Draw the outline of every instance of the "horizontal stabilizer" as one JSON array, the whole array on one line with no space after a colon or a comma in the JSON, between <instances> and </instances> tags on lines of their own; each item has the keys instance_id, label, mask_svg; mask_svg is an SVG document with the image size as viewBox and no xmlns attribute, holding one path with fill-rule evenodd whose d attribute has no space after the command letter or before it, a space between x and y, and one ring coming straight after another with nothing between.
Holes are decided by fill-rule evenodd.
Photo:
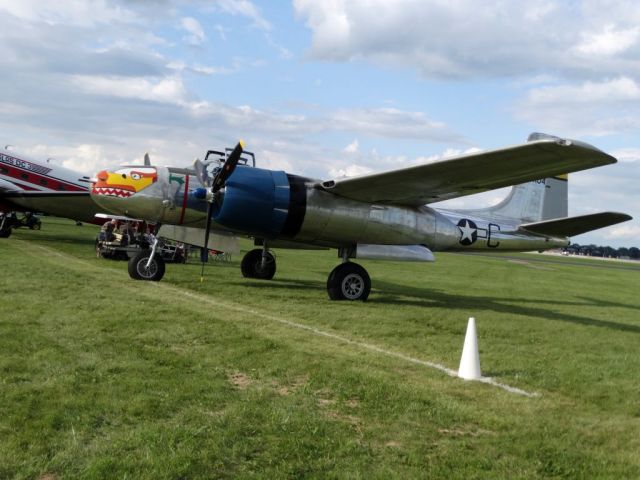
<instances>
[{"instance_id":1,"label":"horizontal stabilizer","mask_svg":"<svg viewBox=\"0 0 640 480\"><path fill-rule=\"evenodd\" d=\"M626 214L614 212L602 212L600 213L592 214L556 219L524 224L520 225L520 228L536 234L560 237L566 236L570 237L613 225L633 219L632 217Z\"/></svg>"}]
</instances>

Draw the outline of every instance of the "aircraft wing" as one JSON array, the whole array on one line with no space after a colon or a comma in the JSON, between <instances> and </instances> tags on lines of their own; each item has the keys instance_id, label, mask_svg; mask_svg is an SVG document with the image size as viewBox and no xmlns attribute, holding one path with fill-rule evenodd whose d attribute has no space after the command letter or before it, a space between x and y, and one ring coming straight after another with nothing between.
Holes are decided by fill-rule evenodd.
<instances>
[{"instance_id":1,"label":"aircraft wing","mask_svg":"<svg viewBox=\"0 0 640 480\"><path fill-rule=\"evenodd\" d=\"M351 199L370 203L413 206L423 205L558 175L615 163L615 158L586 143L552 137L532 141L511 147L456 157L437 162L357 177L322 182L319 187L334 194Z\"/></svg>"},{"instance_id":2,"label":"aircraft wing","mask_svg":"<svg viewBox=\"0 0 640 480\"><path fill-rule=\"evenodd\" d=\"M0 190L0 198L27 210L35 212L42 212L60 217L89 222L95 221L95 214L101 211L97 205L93 201L90 196L89 191L77 192L51 191L10 191L8 192Z\"/></svg>"},{"instance_id":3,"label":"aircraft wing","mask_svg":"<svg viewBox=\"0 0 640 480\"><path fill-rule=\"evenodd\" d=\"M632 217L626 214L614 212L602 212L600 213L583 215L558 219L555 219L520 225L520 228L537 234L561 237L565 236L570 237L633 219Z\"/></svg>"}]
</instances>

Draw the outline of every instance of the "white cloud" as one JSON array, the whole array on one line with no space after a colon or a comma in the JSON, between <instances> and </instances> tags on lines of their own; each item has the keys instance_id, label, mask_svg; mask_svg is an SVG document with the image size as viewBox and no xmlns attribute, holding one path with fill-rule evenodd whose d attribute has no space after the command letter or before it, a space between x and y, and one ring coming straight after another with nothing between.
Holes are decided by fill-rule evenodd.
<instances>
[{"instance_id":1,"label":"white cloud","mask_svg":"<svg viewBox=\"0 0 640 480\"><path fill-rule=\"evenodd\" d=\"M636 81L628 77L622 76L617 78L600 82L596 82L588 81L580 85L570 85L550 86L535 88L529 93L527 101L532 105L547 105L560 104L563 106L570 104L584 104L607 103L636 101L640 101L640 86Z\"/></svg>"},{"instance_id":2,"label":"white cloud","mask_svg":"<svg viewBox=\"0 0 640 480\"><path fill-rule=\"evenodd\" d=\"M181 28L187 31L189 34L182 38L191 45L195 46L199 46L203 44L206 39L206 35L202 26L195 18L191 17L183 17L181 20Z\"/></svg>"},{"instance_id":3,"label":"white cloud","mask_svg":"<svg viewBox=\"0 0 640 480\"><path fill-rule=\"evenodd\" d=\"M359 149L359 144L358 139L354 139L351 143L346 146L343 151L346 153L352 153L350 154L358 153Z\"/></svg>"},{"instance_id":4,"label":"white cloud","mask_svg":"<svg viewBox=\"0 0 640 480\"><path fill-rule=\"evenodd\" d=\"M581 84L571 84L544 86L531 89L525 98L516 105L515 112L517 117L530 123L538 130L556 132L577 137L591 135L599 136L632 131L640 128L640 84L632 78L625 76L598 82L588 81Z\"/></svg>"},{"instance_id":5,"label":"white cloud","mask_svg":"<svg viewBox=\"0 0 640 480\"><path fill-rule=\"evenodd\" d=\"M614 150L609 153L616 158L621 162L636 162L640 161L640 148L622 148Z\"/></svg>"},{"instance_id":6,"label":"white cloud","mask_svg":"<svg viewBox=\"0 0 640 480\"><path fill-rule=\"evenodd\" d=\"M632 223L623 224L609 228L603 236L608 239L612 239L618 241L622 241L628 245L633 245L637 244L637 239L640 238L640 225Z\"/></svg>"},{"instance_id":7,"label":"white cloud","mask_svg":"<svg viewBox=\"0 0 640 480\"><path fill-rule=\"evenodd\" d=\"M419 164L423 164L434 163L445 159L463 155L478 153L483 150L475 146L470 148L466 149L447 148L443 153L426 156L422 156L415 159L412 163Z\"/></svg>"},{"instance_id":8,"label":"white cloud","mask_svg":"<svg viewBox=\"0 0 640 480\"><path fill-rule=\"evenodd\" d=\"M263 17L259 9L253 2L246 0L219 0L216 4L219 8L228 13L234 15L242 15L252 20L254 25L259 28L266 31L270 31L272 28L271 24Z\"/></svg>"},{"instance_id":9,"label":"white cloud","mask_svg":"<svg viewBox=\"0 0 640 480\"><path fill-rule=\"evenodd\" d=\"M337 0L319 2L314 0L293 0L296 16L304 21L312 33L311 57L324 60L345 61L364 59L372 62L418 69L423 75L431 77L476 77L515 76L554 73L577 78L611 76L624 71L640 73L638 31L640 20L640 4L633 2L608 3L606 7L594 0L585 0L578 3L559 0L523 3L519 0L506 0L482 3L472 0L458 0L454 2L439 0ZM589 61L585 61L585 55L590 55Z\"/></svg>"},{"instance_id":10,"label":"white cloud","mask_svg":"<svg viewBox=\"0 0 640 480\"><path fill-rule=\"evenodd\" d=\"M20 149L20 151L34 158L41 159L49 158L52 163L61 165L72 170L85 173L90 172L95 169L95 165L106 164L108 160L101 145L93 144L81 144L72 147L39 144Z\"/></svg>"},{"instance_id":11,"label":"white cloud","mask_svg":"<svg viewBox=\"0 0 640 480\"><path fill-rule=\"evenodd\" d=\"M573 48L578 53L587 56L595 55L610 56L621 53L633 46L637 44L640 32L640 28L636 27L620 30L616 30L615 25L609 24L603 27L602 31L594 33L584 33L582 42Z\"/></svg>"},{"instance_id":12,"label":"white cloud","mask_svg":"<svg viewBox=\"0 0 640 480\"><path fill-rule=\"evenodd\" d=\"M234 62L234 64L228 67L218 67L202 65L199 64L189 65L182 61L171 61L165 66L169 69L179 72L189 72L201 75L205 75L209 76L214 75L227 75L235 73L241 70L242 66L240 62Z\"/></svg>"},{"instance_id":13,"label":"white cloud","mask_svg":"<svg viewBox=\"0 0 640 480\"><path fill-rule=\"evenodd\" d=\"M329 174L332 179L351 177L359 176L368 174L373 172L373 170L366 166L354 164L350 164L342 168L332 168L329 170Z\"/></svg>"},{"instance_id":14,"label":"white cloud","mask_svg":"<svg viewBox=\"0 0 640 480\"><path fill-rule=\"evenodd\" d=\"M145 78L133 77L104 77L76 75L71 79L75 86L87 93L100 95L166 103L184 106L188 105L187 98L187 92L180 77L167 77L158 79L154 81Z\"/></svg>"},{"instance_id":15,"label":"white cloud","mask_svg":"<svg viewBox=\"0 0 640 480\"><path fill-rule=\"evenodd\" d=\"M52 25L59 24L82 26L92 26L98 23L105 24L118 21L130 22L135 18L135 14L130 10L116 3L103 0L96 0L89 2L82 0L57 0L53 2L44 2L37 0L0 0L0 9L22 20L31 21L41 21Z\"/></svg>"},{"instance_id":16,"label":"white cloud","mask_svg":"<svg viewBox=\"0 0 640 480\"><path fill-rule=\"evenodd\" d=\"M422 112L414 112L391 108L356 108L354 109L340 109L330 114L330 121L333 126L332 128L358 132L389 138L410 138L422 140L437 140L448 139L452 141L462 142L462 138L456 136L444 123L431 120Z\"/></svg>"}]
</instances>

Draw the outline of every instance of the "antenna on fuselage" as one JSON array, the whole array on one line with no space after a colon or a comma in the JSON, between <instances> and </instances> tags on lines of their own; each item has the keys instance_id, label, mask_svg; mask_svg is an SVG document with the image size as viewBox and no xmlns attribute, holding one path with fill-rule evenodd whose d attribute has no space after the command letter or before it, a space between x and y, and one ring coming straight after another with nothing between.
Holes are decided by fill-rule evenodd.
<instances>
[{"instance_id":1,"label":"antenna on fuselage","mask_svg":"<svg viewBox=\"0 0 640 480\"><path fill-rule=\"evenodd\" d=\"M147 151L144 156L144 165L147 166L151 166L151 164L149 154Z\"/></svg>"}]
</instances>

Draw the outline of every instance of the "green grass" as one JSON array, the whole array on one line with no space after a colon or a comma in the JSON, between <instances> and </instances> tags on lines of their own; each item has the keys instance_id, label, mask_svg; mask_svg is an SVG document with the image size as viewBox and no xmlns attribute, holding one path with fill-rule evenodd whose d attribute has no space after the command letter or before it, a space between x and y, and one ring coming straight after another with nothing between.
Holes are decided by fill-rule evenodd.
<instances>
[{"instance_id":1,"label":"green grass","mask_svg":"<svg viewBox=\"0 0 640 480\"><path fill-rule=\"evenodd\" d=\"M640 478L640 354L639 270L635 269L591 268L560 259L552 264L535 262L536 256L518 256L520 264L506 258L440 254L435 265L362 261L372 276L373 290L367 303L329 302L325 289L326 276L337 263L335 252L276 251L279 270L271 283L241 278L238 257L229 263L209 263L204 284L199 282L199 264L168 265L165 279L158 284L129 280L125 263L94 258L93 241L97 228L45 217L42 231L19 230L0 242L2 273L0 311L0 478ZM476 316L483 373L500 382L540 394L536 399L515 395L489 385L452 378L436 370L361 347L366 344L457 370L468 316Z\"/></svg>"}]
</instances>

